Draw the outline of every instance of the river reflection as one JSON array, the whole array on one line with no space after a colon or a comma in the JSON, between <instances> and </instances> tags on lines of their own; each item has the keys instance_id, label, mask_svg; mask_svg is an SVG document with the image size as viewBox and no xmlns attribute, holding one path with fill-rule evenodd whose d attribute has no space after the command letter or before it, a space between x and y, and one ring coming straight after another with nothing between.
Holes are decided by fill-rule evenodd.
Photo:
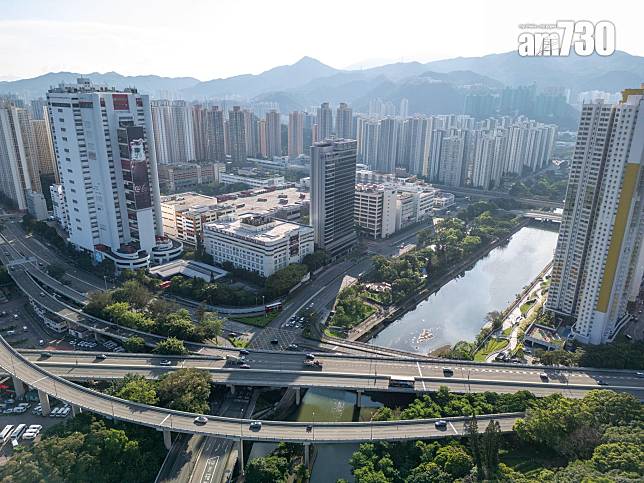
<instances>
[{"instance_id":1,"label":"river reflection","mask_svg":"<svg viewBox=\"0 0 644 483\"><path fill-rule=\"evenodd\" d=\"M461 277L450 281L437 292L421 303L416 308L388 326L370 341L375 345L424 354L436 348L462 340L473 340L484 324L485 315L490 311L504 309L515 297L547 264L552 258L556 244L557 232L527 226L515 234L506 246L496 248Z\"/></svg>"}]
</instances>

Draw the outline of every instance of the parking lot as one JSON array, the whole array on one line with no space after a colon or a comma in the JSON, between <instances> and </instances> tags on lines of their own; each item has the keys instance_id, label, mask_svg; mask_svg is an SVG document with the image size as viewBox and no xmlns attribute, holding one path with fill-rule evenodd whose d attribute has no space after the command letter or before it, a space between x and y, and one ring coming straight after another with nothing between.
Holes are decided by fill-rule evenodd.
<instances>
[{"instance_id":1,"label":"parking lot","mask_svg":"<svg viewBox=\"0 0 644 483\"><path fill-rule=\"evenodd\" d=\"M30 403L29 407L24 413L18 414L8 414L0 413L0 431L8 425L13 425L15 429L19 424L24 424L28 427L32 425L39 425L43 427L34 439L23 439L22 435L18 441L21 446L29 446L40 440L43 431L64 421L68 418L72 416L71 408L66 417L45 417L33 413L38 403ZM13 455L13 450L12 444L9 437L6 442L0 441L0 465ZM51 410L65 406L61 403L57 403L52 397L51 402ZM7 404L3 402L8 408L14 408L16 404Z\"/></svg>"}]
</instances>

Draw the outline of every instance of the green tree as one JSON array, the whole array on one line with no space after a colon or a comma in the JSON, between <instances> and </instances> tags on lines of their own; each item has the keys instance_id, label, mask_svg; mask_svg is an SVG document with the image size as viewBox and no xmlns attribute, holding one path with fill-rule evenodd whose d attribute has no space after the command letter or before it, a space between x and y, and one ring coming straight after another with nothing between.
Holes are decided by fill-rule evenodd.
<instances>
[{"instance_id":1,"label":"green tree","mask_svg":"<svg viewBox=\"0 0 644 483\"><path fill-rule=\"evenodd\" d=\"M126 302L133 307L140 310L146 307L152 298L152 294L149 290L136 280L129 280L124 282L121 287L113 291L112 296L115 301L120 302Z\"/></svg>"},{"instance_id":2,"label":"green tree","mask_svg":"<svg viewBox=\"0 0 644 483\"><path fill-rule=\"evenodd\" d=\"M306 265L294 263L274 273L267 278L265 284L266 293L269 298L273 298L287 294L293 287L299 283L308 272L309 270Z\"/></svg>"},{"instance_id":3,"label":"green tree","mask_svg":"<svg viewBox=\"0 0 644 483\"><path fill-rule=\"evenodd\" d=\"M158 322L166 319L170 315L180 310L181 307L176 303L162 298L156 298L148 305L147 309L149 316Z\"/></svg>"},{"instance_id":4,"label":"green tree","mask_svg":"<svg viewBox=\"0 0 644 483\"><path fill-rule=\"evenodd\" d=\"M315 250L314 252L306 255L303 259L302 263L308 267L309 271L313 272L319 268L320 268L328 263L330 259L326 251L322 250Z\"/></svg>"},{"instance_id":5,"label":"green tree","mask_svg":"<svg viewBox=\"0 0 644 483\"><path fill-rule=\"evenodd\" d=\"M477 468L477 475L483 475L483 466L482 447L481 438L478 427L478 422L475 414L472 414L471 418L465 423L464 430L464 435L467 437L471 455Z\"/></svg>"},{"instance_id":6,"label":"green tree","mask_svg":"<svg viewBox=\"0 0 644 483\"><path fill-rule=\"evenodd\" d=\"M492 479L498 470L499 462L499 452L501 441L500 425L497 421L491 420L481 438L481 455L483 471L487 479Z\"/></svg>"},{"instance_id":7,"label":"green tree","mask_svg":"<svg viewBox=\"0 0 644 483\"><path fill-rule=\"evenodd\" d=\"M405 481L407 483L445 483L453 480L448 473L442 470L438 464L431 462L427 463L424 463L413 469L410 475Z\"/></svg>"},{"instance_id":8,"label":"green tree","mask_svg":"<svg viewBox=\"0 0 644 483\"><path fill-rule=\"evenodd\" d=\"M210 381L210 376L207 371L189 368L190 369L181 369L165 375L159 380L157 391L160 403L163 407L183 411L200 413L204 413L208 412L209 406L208 402L210 395L211 388Z\"/></svg>"},{"instance_id":9,"label":"green tree","mask_svg":"<svg viewBox=\"0 0 644 483\"><path fill-rule=\"evenodd\" d=\"M145 342L143 338L138 336L131 336L123 342L123 346L127 352L134 353L141 353L146 351L146 346Z\"/></svg>"},{"instance_id":10,"label":"green tree","mask_svg":"<svg viewBox=\"0 0 644 483\"><path fill-rule=\"evenodd\" d=\"M93 292L88 295L88 299L87 304L83 307L83 311L89 314L100 318L104 317L104 311L106 307L110 305L114 302L112 296L110 292Z\"/></svg>"},{"instance_id":11,"label":"green tree","mask_svg":"<svg viewBox=\"0 0 644 483\"><path fill-rule=\"evenodd\" d=\"M215 313L213 312L206 312L201 319L201 321L197 328L201 340L210 339L215 339L222 335L224 327L224 320Z\"/></svg>"},{"instance_id":12,"label":"green tree","mask_svg":"<svg viewBox=\"0 0 644 483\"><path fill-rule=\"evenodd\" d=\"M630 443L607 443L596 447L591 458L591 462L598 471L605 473L613 470L617 470L625 472L635 473L641 476L644 475L644 452L641 445Z\"/></svg>"},{"instance_id":13,"label":"green tree","mask_svg":"<svg viewBox=\"0 0 644 483\"><path fill-rule=\"evenodd\" d=\"M157 354L172 355L183 355L188 353L187 349L186 349L183 341L178 339L174 337L169 337L162 341L158 342L153 350L153 352Z\"/></svg>"},{"instance_id":14,"label":"green tree","mask_svg":"<svg viewBox=\"0 0 644 483\"><path fill-rule=\"evenodd\" d=\"M123 379L112 384L108 390L109 393L117 397L135 402L151 405L157 405L159 401L156 391L156 382L146 380L143 376L128 374Z\"/></svg>"},{"instance_id":15,"label":"green tree","mask_svg":"<svg viewBox=\"0 0 644 483\"><path fill-rule=\"evenodd\" d=\"M438 449L435 457L434 462L442 468L445 472L449 473L452 477L457 478L463 477L469 473L473 466L473 462L472 458L461 445L448 445Z\"/></svg>"},{"instance_id":16,"label":"green tree","mask_svg":"<svg viewBox=\"0 0 644 483\"><path fill-rule=\"evenodd\" d=\"M286 480L289 465L287 458L269 455L262 457L253 459L247 464L245 481L249 483L279 483Z\"/></svg>"}]
</instances>

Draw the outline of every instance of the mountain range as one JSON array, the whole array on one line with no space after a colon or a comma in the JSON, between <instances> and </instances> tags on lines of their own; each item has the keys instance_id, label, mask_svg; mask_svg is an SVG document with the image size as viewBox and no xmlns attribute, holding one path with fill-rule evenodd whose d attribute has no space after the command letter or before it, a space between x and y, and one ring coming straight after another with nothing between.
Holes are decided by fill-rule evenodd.
<instances>
[{"instance_id":1,"label":"mountain range","mask_svg":"<svg viewBox=\"0 0 644 483\"><path fill-rule=\"evenodd\" d=\"M223 99L278 102L282 112L309 107L322 101L338 102L347 101L359 110L366 108L370 99L377 97L397 103L402 97L409 98L410 112L431 114L461 111L465 92L473 88L481 90L536 84L537 88L561 87L570 89L573 94L589 90L616 92L626 87L635 87L644 81L644 58L618 51L608 57L591 56L545 57L522 58L515 52L488 55L481 57L464 57L428 62L399 62L361 70L340 70L324 64L313 58L305 57L291 65L279 66L256 75L248 74L204 81L189 77L171 78L152 75L142 76L124 76L115 72L82 74L98 83L113 85L120 88L133 86L155 98L168 97L190 100ZM64 82L74 82L81 73L59 72L45 74L34 78L0 82L0 94L12 93L27 98L43 97L49 87Z\"/></svg>"}]
</instances>

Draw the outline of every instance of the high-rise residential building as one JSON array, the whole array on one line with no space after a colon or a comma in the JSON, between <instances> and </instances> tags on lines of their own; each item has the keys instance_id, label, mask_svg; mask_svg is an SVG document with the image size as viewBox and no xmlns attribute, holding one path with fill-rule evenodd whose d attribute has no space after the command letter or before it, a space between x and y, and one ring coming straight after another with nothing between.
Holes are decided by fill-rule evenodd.
<instances>
[{"instance_id":1,"label":"high-rise residential building","mask_svg":"<svg viewBox=\"0 0 644 483\"><path fill-rule=\"evenodd\" d=\"M208 155L208 110L206 107L199 105L190 105L190 111L192 126L194 151L195 155L194 159L198 161L204 161L209 160Z\"/></svg>"},{"instance_id":2,"label":"high-rise residential building","mask_svg":"<svg viewBox=\"0 0 644 483\"><path fill-rule=\"evenodd\" d=\"M409 103L407 98L402 98L400 102L398 116L402 118L404 118L408 117L409 113Z\"/></svg>"},{"instance_id":3,"label":"high-rise residential building","mask_svg":"<svg viewBox=\"0 0 644 483\"><path fill-rule=\"evenodd\" d=\"M30 102L30 112L32 120L43 120L48 117L47 110L47 103L46 99L40 98L36 99L32 99Z\"/></svg>"},{"instance_id":4,"label":"high-rise residential building","mask_svg":"<svg viewBox=\"0 0 644 483\"><path fill-rule=\"evenodd\" d=\"M393 118L387 118L380 121L380 126L378 136L377 160L375 170L386 173L394 173L396 159L399 129L397 120Z\"/></svg>"},{"instance_id":5,"label":"high-rise residential building","mask_svg":"<svg viewBox=\"0 0 644 483\"><path fill-rule=\"evenodd\" d=\"M190 110L185 101L179 100L155 100L151 102L152 124L154 131L154 147L156 158L159 163L183 163L195 160L195 150L193 130L193 120Z\"/></svg>"},{"instance_id":6,"label":"high-rise residential building","mask_svg":"<svg viewBox=\"0 0 644 483\"><path fill-rule=\"evenodd\" d=\"M231 157L231 161L234 163L245 162L247 158L246 129L245 122L245 115L239 106L234 106L232 110L229 111L228 123L229 137L229 150Z\"/></svg>"},{"instance_id":7,"label":"high-rise residential building","mask_svg":"<svg viewBox=\"0 0 644 483\"><path fill-rule=\"evenodd\" d=\"M42 192L40 181L36 142L32 127L30 115L27 109L8 104L3 107L0 103L0 190L4 196L12 201L18 209L24 210L28 209L27 197L30 192Z\"/></svg>"},{"instance_id":8,"label":"high-rise residential building","mask_svg":"<svg viewBox=\"0 0 644 483\"><path fill-rule=\"evenodd\" d=\"M358 157L361 163L366 164L372 169L377 170L377 165L379 141L380 124L378 120L362 119L358 126L358 130L361 132L360 141L358 145Z\"/></svg>"},{"instance_id":9,"label":"high-rise residential building","mask_svg":"<svg viewBox=\"0 0 644 483\"><path fill-rule=\"evenodd\" d=\"M166 260L169 253L179 257L181 246L162 239L163 231L160 207L160 197L149 96L140 94L134 89L119 91L114 88L92 85L88 79L79 79L76 85L64 85L50 89L47 95L53 139L65 208L60 210L66 213L65 225L69 241L80 250L88 251L98 260L109 258L119 269L147 267L152 262Z\"/></svg>"},{"instance_id":10,"label":"high-rise residential building","mask_svg":"<svg viewBox=\"0 0 644 483\"><path fill-rule=\"evenodd\" d=\"M280 113L275 110L272 110L266 113L266 128L267 150L267 158L278 157L282 155L282 147L281 124Z\"/></svg>"},{"instance_id":11,"label":"high-rise residential building","mask_svg":"<svg viewBox=\"0 0 644 483\"><path fill-rule=\"evenodd\" d=\"M333 114L328 102L324 102L316 109L317 115L317 120L318 130L316 139L321 141L326 139L330 137L333 133Z\"/></svg>"},{"instance_id":12,"label":"high-rise residential building","mask_svg":"<svg viewBox=\"0 0 644 483\"><path fill-rule=\"evenodd\" d=\"M311 149L311 220L315 233L315 242L318 247L325 250L334 257L351 250L356 240L356 234L354 228L354 208L356 165L356 140L332 139L314 144Z\"/></svg>"},{"instance_id":13,"label":"high-rise residential building","mask_svg":"<svg viewBox=\"0 0 644 483\"><path fill-rule=\"evenodd\" d=\"M456 187L461 186L465 171L465 154L466 132L460 131L446 137L442 138L439 173L439 182L446 185Z\"/></svg>"},{"instance_id":14,"label":"high-rise residential building","mask_svg":"<svg viewBox=\"0 0 644 483\"><path fill-rule=\"evenodd\" d=\"M289 113L288 134L288 156L292 159L304 154L304 113L297 111L293 112Z\"/></svg>"},{"instance_id":15,"label":"high-rise residential building","mask_svg":"<svg viewBox=\"0 0 644 483\"><path fill-rule=\"evenodd\" d=\"M628 318L626 310L628 301L634 301L639 291L644 270L644 175L642 165L644 158L644 84L641 89L624 90L622 102L613 105L600 102L583 105L574 153L570 167L570 174L546 307L554 313L574 320L573 335L583 342L595 344L607 342Z\"/></svg>"},{"instance_id":16,"label":"high-rise residential building","mask_svg":"<svg viewBox=\"0 0 644 483\"><path fill-rule=\"evenodd\" d=\"M258 157L262 156L260 142L260 125L258 117L249 109L243 110L246 151L247 156L252 157Z\"/></svg>"},{"instance_id":17,"label":"high-rise residential building","mask_svg":"<svg viewBox=\"0 0 644 483\"><path fill-rule=\"evenodd\" d=\"M33 131L36 151L36 157L38 164L38 169L41 176L51 176L57 182L58 176L53 150L53 142L51 138L51 132L49 126L49 118L45 119L31 119L31 126ZM42 188L48 190L48 186Z\"/></svg>"},{"instance_id":18,"label":"high-rise residential building","mask_svg":"<svg viewBox=\"0 0 644 483\"><path fill-rule=\"evenodd\" d=\"M225 140L224 117L223 111L217 106L213 106L207 113L206 131L208 154L208 160L214 161L225 162L226 160Z\"/></svg>"},{"instance_id":19,"label":"high-rise residential building","mask_svg":"<svg viewBox=\"0 0 644 483\"><path fill-rule=\"evenodd\" d=\"M335 128L335 134L338 138L351 139L355 139L355 135L353 132L353 110L345 103L340 103L336 111Z\"/></svg>"}]
</instances>

